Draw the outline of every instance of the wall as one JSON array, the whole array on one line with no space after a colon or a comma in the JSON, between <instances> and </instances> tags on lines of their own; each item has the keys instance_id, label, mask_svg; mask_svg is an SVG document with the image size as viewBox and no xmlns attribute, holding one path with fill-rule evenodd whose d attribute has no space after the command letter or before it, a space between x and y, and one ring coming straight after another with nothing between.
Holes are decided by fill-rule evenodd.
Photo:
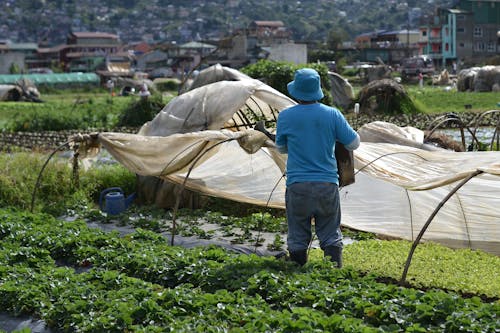
<instances>
[{"instance_id":1,"label":"wall","mask_svg":"<svg viewBox=\"0 0 500 333\"><path fill-rule=\"evenodd\" d=\"M270 53L268 59L278 61L288 61L297 64L303 64L307 63L307 44L302 44L286 43L284 44L279 44L270 46L269 49Z\"/></svg>"},{"instance_id":2,"label":"wall","mask_svg":"<svg viewBox=\"0 0 500 333\"><path fill-rule=\"evenodd\" d=\"M18 64L17 65L20 70L24 69L25 57L24 53L18 52L7 52L9 53L0 54L0 74L11 74L9 70L12 63Z\"/></svg>"},{"instance_id":3,"label":"wall","mask_svg":"<svg viewBox=\"0 0 500 333\"><path fill-rule=\"evenodd\" d=\"M246 58L248 45L247 41L247 37L244 35L237 35L232 38L232 48L229 50L228 55L228 59L242 59Z\"/></svg>"},{"instance_id":4,"label":"wall","mask_svg":"<svg viewBox=\"0 0 500 333\"><path fill-rule=\"evenodd\" d=\"M458 14L456 20L457 24L456 39L456 45L457 59L469 58L472 57L473 51L473 44L472 37L474 25L473 20L472 14L467 14Z\"/></svg>"}]
</instances>

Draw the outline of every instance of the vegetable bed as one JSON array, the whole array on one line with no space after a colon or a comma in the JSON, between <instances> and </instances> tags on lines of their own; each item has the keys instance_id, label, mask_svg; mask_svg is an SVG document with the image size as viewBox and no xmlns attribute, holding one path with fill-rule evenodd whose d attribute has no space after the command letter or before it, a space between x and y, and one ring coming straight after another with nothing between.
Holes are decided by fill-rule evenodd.
<instances>
[{"instance_id":1,"label":"vegetable bed","mask_svg":"<svg viewBox=\"0 0 500 333\"><path fill-rule=\"evenodd\" d=\"M457 293L428 288L421 290L384 283L374 274L365 275L352 267L347 255L345 269L335 269L330 262L317 259L302 267L281 259L251 255L239 255L214 246L187 249L168 245L168 240L155 232L137 229L135 233L121 238L116 232L107 233L87 227L85 221L65 222L48 215L19 212L2 209L0 213L0 239L3 245L0 251L0 308L13 315L26 315L44 320L53 331L110 332L226 332L429 332L497 332L500 325L500 303L497 298L465 297Z\"/></svg>"}]
</instances>

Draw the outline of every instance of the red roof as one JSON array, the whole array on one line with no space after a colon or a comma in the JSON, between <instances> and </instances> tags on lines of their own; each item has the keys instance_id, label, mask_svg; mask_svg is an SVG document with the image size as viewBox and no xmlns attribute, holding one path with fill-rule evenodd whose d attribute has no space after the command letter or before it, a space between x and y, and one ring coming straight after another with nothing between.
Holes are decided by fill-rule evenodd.
<instances>
[{"instance_id":1,"label":"red roof","mask_svg":"<svg viewBox=\"0 0 500 333\"><path fill-rule=\"evenodd\" d=\"M133 45L133 50L144 53L150 52L151 48L149 44L145 42L142 42L138 44L134 46Z\"/></svg>"}]
</instances>

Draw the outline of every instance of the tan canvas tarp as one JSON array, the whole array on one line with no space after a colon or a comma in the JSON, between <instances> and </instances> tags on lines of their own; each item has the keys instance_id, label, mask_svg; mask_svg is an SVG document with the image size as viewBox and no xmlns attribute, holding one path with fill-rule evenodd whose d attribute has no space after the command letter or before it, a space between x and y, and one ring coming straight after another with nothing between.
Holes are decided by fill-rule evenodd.
<instances>
[{"instance_id":1,"label":"tan canvas tarp","mask_svg":"<svg viewBox=\"0 0 500 333\"><path fill-rule=\"evenodd\" d=\"M362 141L360 148L354 152L355 166L359 172L353 185L341 189L342 220L344 225L357 229L410 240L414 239L436 207L459 182L478 169L484 172L470 180L440 209L423 238L454 247L480 249L500 255L500 152L451 152L432 148L418 141L421 136L418 129L402 128L386 123L373 123L360 130ZM144 126L139 134L99 133L99 142L121 163L135 173L160 177L206 194L259 205L284 208L285 180L282 175L287 156L279 154L263 134L253 130L233 127L235 119L243 124L248 123L248 119L234 117L241 109L254 107L262 117L275 117L273 110L281 110L294 102L266 85L254 80L224 81L202 86L176 98L152 121ZM218 130L231 122L230 129Z\"/></svg>"},{"instance_id":2,"label":"tan canvas tarp","mask_svg":"<svg viewBox=\"0 0 500 333\"><path fill-rule=\"evenodd\" d=\"M187 172L191 171L186 183L186 188L198 191L207 194L243 202L251 203L265 206L269 200L269 206L284 208L284 189L282 177L285 164L285 157L272 148L264 147L272 144L265 135L258 131L250 130L235 132L227 130L220 131L203 131L185 134L175 134L165 137L117 133L101 133L99 137L100 143L121 163L131 171L144 176L148 175L161 177L182 184L186 178ZM273 191L275 185L279 186Z\"/></svg>"}]
</instances>

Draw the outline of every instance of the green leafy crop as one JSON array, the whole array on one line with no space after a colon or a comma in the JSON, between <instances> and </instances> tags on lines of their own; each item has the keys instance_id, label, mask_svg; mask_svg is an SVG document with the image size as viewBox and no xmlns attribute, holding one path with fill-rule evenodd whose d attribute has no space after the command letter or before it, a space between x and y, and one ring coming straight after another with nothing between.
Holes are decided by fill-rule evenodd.
<instances>
[{"instance_id":1,"label":"green leafy crop","mask_svg":"<svg viewBox=\"0 0 500 333\"><path fill-rule=\"evenodd\" d=\"M44 320L55 331L102 332L166 332L219 332L387 332L494 332L499 326L500 303L496 301L484 301L478 297L466 298L457 293L440 290L419 290L388 283L380 283L375 275L365 275L349 267L355 252L346 247L346 260L348 267L336 270L327 260L314 260L302 267L277 258L238 254L214 246L189 249L169 246L163 235L141 229L124 237L89 228L82 221L64 222L47 215L22 213L5 210L0 210L0 298L0 308L14 315L27 315ZM387 252L373 244L381 257Z\"/></svg>"}]
</instances>

